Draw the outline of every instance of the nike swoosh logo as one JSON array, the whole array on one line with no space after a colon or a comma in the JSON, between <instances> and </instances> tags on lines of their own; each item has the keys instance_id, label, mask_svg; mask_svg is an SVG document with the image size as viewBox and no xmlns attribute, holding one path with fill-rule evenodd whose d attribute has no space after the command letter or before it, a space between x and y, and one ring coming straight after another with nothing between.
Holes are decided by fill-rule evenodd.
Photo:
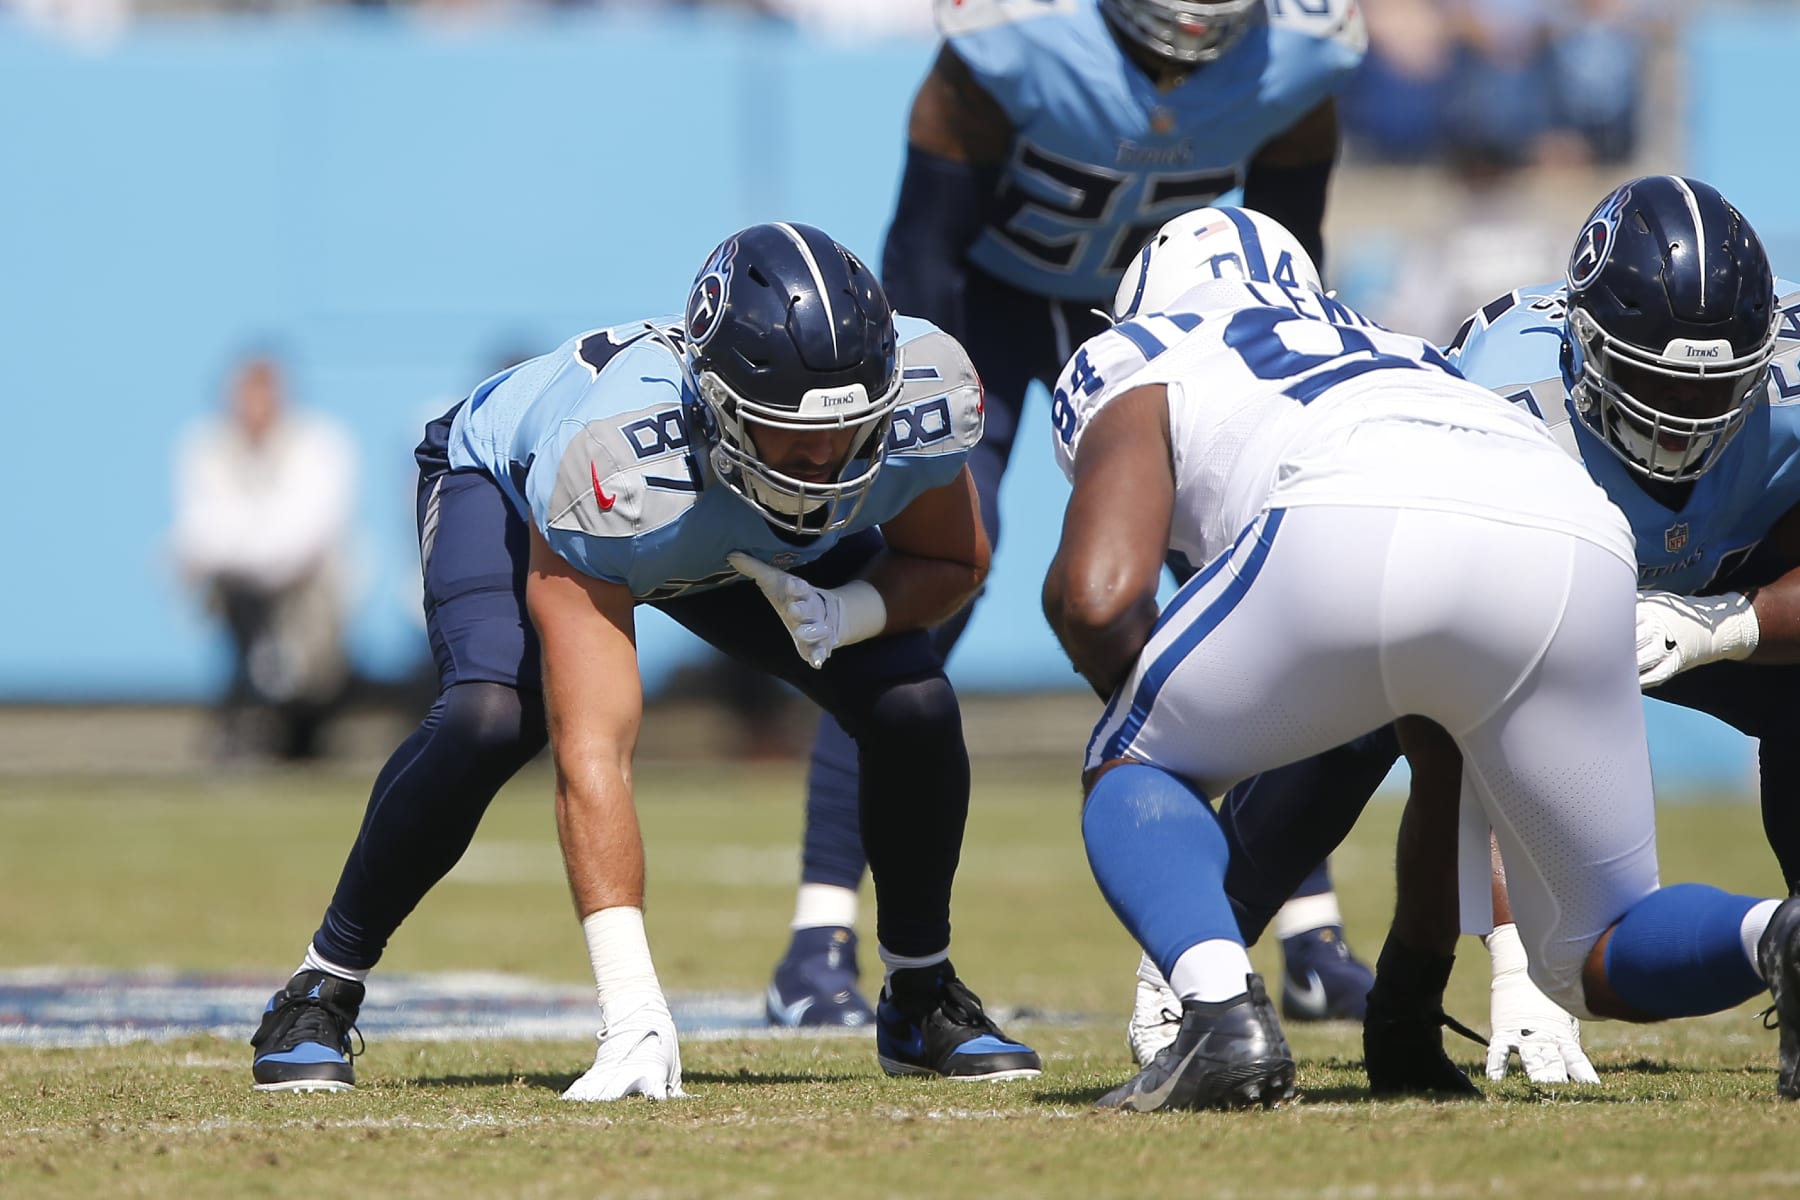
<instances>
[{"instance_id":1,"label":"nike swoosh logo","mask_svg":"<svg viewBox=\"0 0 1800 1200\"><path fill-rule=\"evenodd\" d=\"M1210 1032L1201 1037L1194 1047L1184 1056L1155 1088L1140 1091L1133 1098L1134 1102L1141 1101L1148 1105L1149 1109L1160 1108L1167 1100L1179 1080L1193 1059L1206 1047L1211 1035Z\"/></svg>"},{"instance_id":2,"label":"nike swoosh logo","mask_svg":"<svg viewBox=\"0 0 1800 1200\"><path fill-rule=\"evenodd\" d=\"M790 1004L784 1003L775 987L771 983L768 994L769 1010L776 1015L781 1024L791 1027L797 1027L805 1013L812 1007L815 1001L814 997L804 997Z\"/></svg>"},{"instance_id":3,"label":"nike swoosh logo","mask_svg":"<svg viewBox=\"0 0 1800 1200\"><path fill-rule=\"evenodd\" d=\"M590 462L590 471L593 488L599 508L602 512L611 511L616 501L616 496L608 495L603 489L598 476L596 466Z\"/></svg>"},{"instance_id":4,"label":"nike swoosh logo","mask_svg":"<svg viewBox=\"0 0 1800 1200\"><path fill-rule=\"evenodd\" d=\"M1305 990L1298 989L1291 975L1283 981L1287 1001L1291 1006L1322 1018L1328 1013L1329 999L1327 989L1317 972L1309 969L1307 973L1307 986Z\"/></svg>"}]
</instances>

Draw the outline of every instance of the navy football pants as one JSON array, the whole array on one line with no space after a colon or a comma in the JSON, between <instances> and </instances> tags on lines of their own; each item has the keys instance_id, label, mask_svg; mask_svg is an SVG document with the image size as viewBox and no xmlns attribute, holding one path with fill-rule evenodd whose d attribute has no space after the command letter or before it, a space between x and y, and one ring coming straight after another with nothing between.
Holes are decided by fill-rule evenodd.
<instances>
[{"instance_id":1,"label":"navy football pants","mask_svg":"<svg viewBox=\"0 0 1800 1200\"><path fill-rule=\"evenodd\" d=\"M396 750L378 776L362 824L314 943L323 957L349 967L372 967L405 917L462 856L497 790L546 745L538 643L525 609L524 583L529 554L528 530L492 479L480 471L449 471L445 450L450 414L432 424L421 447L418 507L427 627L440 678L439 695L423 722ZM665 601L656 606L733 659L783 678L832 714L853 737L862 768L857 813L875 880L880 943L901 956L924 956L941 951L949 941L949 900L967 809L968 763L955 696L924 632L879 638L841 649L817 672L801 661L784 626L753 584L747 581ZM883 545L877 531L853 534L797 573L820 586L834 586L853 578Z\"/></svg>"}]
</instances>

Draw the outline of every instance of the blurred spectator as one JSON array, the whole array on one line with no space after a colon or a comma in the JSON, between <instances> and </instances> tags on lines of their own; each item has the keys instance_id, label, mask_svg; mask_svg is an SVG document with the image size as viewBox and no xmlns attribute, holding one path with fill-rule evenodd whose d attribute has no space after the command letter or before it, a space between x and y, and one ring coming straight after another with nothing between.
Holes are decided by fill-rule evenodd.
<instances>
[{"instance_id":1,"label":"blurred spectator","mask_svg":"<svg viewBox=\"0 0 1800 1200\"><path fill-rule=\"evenodd\" d=\"M355 478L354 447L348 432L330 417L289 408L281 363L258 353L240 361L233 372L224 413L198 423L183 435L174 464L175 509L174 554L181 571L229 637L233 658L230 679L218 705L217 753L226 759L268 753L286 760L305 760L321 753L321 728L344 692L348 674L344 645L344 556Z\"/></svg>"},{"instance_id":2,"label":"blurred spectator","mask_svg":"<svg viewBox=\"0 0 1800 1200\"><path fill-rule=\"evenodd\" d=\"M927 40L936 37L932 0L755 0L754 7L788 20L810 32L824 37L863 40L908 37Z\"/></svg>"},{"instance_id":3,"label":"blurred spectator","mask_svg":"<svg viewBox=\"0 0 1800 1200\"><path fill-rule=\"evenodd\" d=\"M1563 268L1573 218L1566 220L1532 191L1536 175L1519 169L1491 147L1472 142L1452 148L1452 178L1457 186L1442 223L1435 229L1408 231L1389 292L1376 306L1376 315L1385 324L1445 345L1469 314L1526 281L1536 282L1557 279Z\"/></svg>"},{"instance_id":4,"label":"blurred spectator","mask_svg":"<svg viewBox=\"0 0 1800 1200\"><path fill-rule=\"evenodd\" d=\"M1449 90L1454 47L1450 26L1439 4L1431 0L1365 0L1364 8L1370 39L1369 53L1338 102L1349 142L1379 161L1413 163L1435 158L1445 136L1444 105Z\"/></svg>"},{"instance_id":5,"label":"blurred spectator","mask_svg":"<svg viewBox=\"0 0 1800 1200\"><path fill-rule=\"evenodd\" d=\"M1650 33L1658 18L1657 5L1646 0L1575 0L1559 11L1547 61L1556 110L1555 125L1581 138L1588 158L1608 164L1626 161L1636 152L1639 116Z\"/></svg>"}]
</instances>

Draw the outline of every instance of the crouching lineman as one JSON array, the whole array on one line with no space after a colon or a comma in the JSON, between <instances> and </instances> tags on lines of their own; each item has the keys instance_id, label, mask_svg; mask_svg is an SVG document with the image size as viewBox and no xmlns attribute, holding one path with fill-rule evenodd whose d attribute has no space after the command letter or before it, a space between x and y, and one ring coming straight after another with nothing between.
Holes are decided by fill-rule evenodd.
<instances>
[{"instance_id":1,"label":"crouching lineman","mask_svg":"<svg viewBox=\"0 0 1800 1200\"><path fill-rule=\"evenodd\" d=\"M1469 317L1446 352L1461 373L1537 416L1623 512L1632 528L1640 591L1637 612L1639 683L1649 696L1711 714L1759 740L1762 812L1766 834L1789 889L1800 889L1800 743L1784 735L1800 718L1800 444L1800 409L1792 404L1800 361L1799 288L1775 278L1765 250L1751 223L1710 184L1661 174L1630 180L1600 199L1574 241L1565 279L1509 292ZM1246 929L1259 928L1280 902L1281 883L1302 877L1348 826L1400 752L1391 728L1234 789L1223 812L1234 853L1233 899ZM1450 957L1391 940L1365 1038L1366 1065L1378 1090L1475 1092L1442 1055L1436 1029ZM1517 929L1503 921L1487 939L1495 970L1487 1075L1503 1079L1514 1050L1533 1082L1598 1081L1579 1044L1578 1023L1526 983ZM1712 1005L1710 998L1649 987L1623 997L1635 1010L1667 1018ZM1132 1027L1133 1045L1154 1052L1175 1035L1165 1002L1141 1005ZM1241 861L1253 863L1262 895L1239 883ZM1307 829L1319 843L1300 848L1281 829Z\"/></svg>"},{"instance_id":2,"label":"crouching lineman","mask_svg":"<svg viewBox=\"0 0 1800 1200\"><path fill-rule=\"evenodd\" d=\"M1800 903L1735 896L1701 885L1658 889L1649 762L1634 662L1636 561L1626 520L1530 413L1461 378L1427 342L1383 330L1322 294L1315 268L1278 224L1242 209L1205 210L1150 242L1122 285L1121 324L1076 352L1052 397L1057 454L1073 485L1060 546L1044 586L1045 611L1076 667L1109 703L1087 747L1083 836L1099 889L1179 995L1183 1012L1175 1040L1099 1104L1136 1111L1271 1104L1292 1094L1295 1066L1225 893L1227 842L1207 799L1259 772L1318 753L1394 720L1422 778L1464 785L1497 839L1533 981L1578 1015L1636 1016L1618 995L1647 985L1707 996L1710 1011L1731 1007L1770 985L1779 1011L1784 1069L1800 1046ZM1203 566L1160 614L1155 603L1159 566L1171 548ZM1486 870L1464 877L1465 901L1488 883ZM1676 929L1663 917L1672 905L1694 918Z\"/></svg>"},{"instance_id":3,"label":"crouching lineman","mask_svg":"<svg viewBox=\"0 0 1800 1200\"><path fill-rule=\"evenodd\" d=\"M676 1034L643 929L644 857L632 796L631 762L642 705L632 621L636 605L650 602L727 654L788 681L836 717L855 738L862 761L861 820L879 902L877 931L888 972L877 1014L877 1054L888 1073L998 1079L1037 1075L1039 1056L995 1027L948 961L949 904L970 786L957 702L923 630L957 611L981 583L990 555L964 460L981 433L980 385L958 344L925 322L896 317L867 267L817 228L766 223L742 230L716 248L693 282L684 317L590 332L491 378L429 428L420 450L419 517L428 629L441 676L437 703L382 771L331 903L294 977L272 998L254 1039L254 1085L263 1090L345 1090L353 1085L350 1038L368 975L403 919L462 855L495 792L549 740L554 755L558 836L595 975L602 1022L594 1065L563 1094L571 1101L682 1095Z\"/></svg>"}]
</instances>

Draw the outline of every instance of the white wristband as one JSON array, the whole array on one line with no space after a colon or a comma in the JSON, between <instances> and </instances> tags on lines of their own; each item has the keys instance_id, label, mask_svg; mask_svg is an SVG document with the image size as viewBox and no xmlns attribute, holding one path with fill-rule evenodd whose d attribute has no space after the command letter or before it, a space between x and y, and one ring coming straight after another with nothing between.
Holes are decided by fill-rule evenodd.
<instances>
[{"instance_id":1,"label":"white wristband","mask_svg":"<svg viewBox=\"0 0 1800 1200\"><path fill-rule=\"evenodd\" d=\"M836 644L842 646L856 643L880 635L887 625L887 612L884 599L878 589L865 580L854 580L832 590L840 603L840 620Z\"/></svg>"},{"instance_id":2,"label":"white wristband","mask_svg":"<svg viewBox=\"0 0 1800 1200\"><path fill-rule=\"evenodd\" d=\"M641 909L631 906L617 906L598 910L581 921L596 986L597 999L603 1013L611 1006L617 1011L627 1011L649 1002L663 1003L664 999L650 954Z\"/></svg>"},{"instance_id":3,"label":"white wristband","mask_svg":"<svg viewBox=\"0 0 1800 1200\"><path fill-rule=\"evenodd\" d=\"M1749 657L1758 646L1760 637L1760 624L1752 601L1741 593L1724 593L1713 599L1722 606L1714 624L1714 644L1722 659L1741 660Z\"/></svg>"},{"instance_id":4,"label":"white wristband","mask_svg":"<svg viewBox=\"0 0 1800 1200\"><path fill-rule=\"evenodd\" d=\"M1528 966L1528 960L1515 924L1508 923L1496 926L1484 940L1490 955L1492 976L1497 978L1504 975L1526 973Z\"/></svg>"}]
</instances>

